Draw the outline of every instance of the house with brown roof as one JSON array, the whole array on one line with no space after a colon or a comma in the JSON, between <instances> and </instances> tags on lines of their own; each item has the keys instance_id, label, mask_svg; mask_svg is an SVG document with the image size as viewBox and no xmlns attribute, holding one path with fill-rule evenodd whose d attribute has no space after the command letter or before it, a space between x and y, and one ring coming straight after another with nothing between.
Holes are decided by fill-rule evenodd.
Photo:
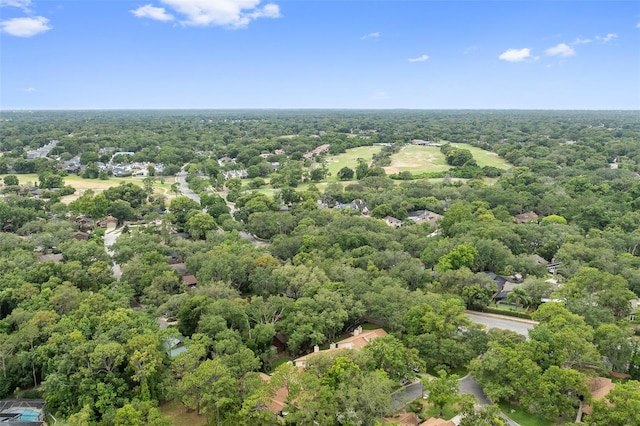
<instances>
[{"instance_id":1,"label":"house with brown roof","mask_svg":"<svg viewBox=\"0 0 640 426\"><path fill-rule=\"evenodd\" d=\"M36 258L38 262L43 263L49 261L56 262L54 263L59 263L63 261L63 255L61 254L48 254L44 255L38 256Z\"/></svg>"},{"instance_id":2,"label":"house with brown roof","mask_svg":"<svg viewBox=\"0 0 640 426\"><path fill-rule=\"evenodd\" d=\"M421 422L420 418L416 414L412 412L408 413L405 412L394 418L386 418L384 419L386 423L399 426L418 426Z\"/></svg>"},{"instance_id":3,"label":"house with brown roof","mask_svg":"<svg viewBox=\"0 0 640 426\"><path fill-rule=\"evenodd\" d=\"M532 222L537 222L539 217L535 212L531 211L530 212L519 214L514 216L515 222L519 224L527 223Z\"/></svg>"},{"instance_id":4,"label":"house with brown roof","mask_svg":"<svg viewBox=\"0 0 640 426\"><path fill-rule=\"evenodd\" d=\"M401 227L402 225L402 221L398 219L391 216L387 216L383 218L383 219L387 225L396 229Z\"/></svg>"},{"instance_id":5,"label":"house with brown roof","mask_svg":"<svg viewBox=\"0 0 640 426\"><path fill-rule=\"evenodd\" d=\"M98 227L107 228L107 230L112 230L116 228L118 224L118 219L110 215L105 218L97 222Z\"/></svg>"},{"instance_id":6,"label":"house with brown roof","mask_svg":"<svg viewBox=\"0 0 640 426\"><path fill-rule=\"evenodd\" d=\"M74 233L73 236L76 240L83 240L85 241L89 239L89 234L85 232L79 231L78 231Z\"/></svg>"},{"instance_id":7,"label":"house with brown roof","mask_svg":"<svg viewBox=\"0 0 640 426\"><path fill-rule=\"evenodd\" d=\"M286 403L288 396L288 391L287 387L283 386L275 390L271 400L267 403L266 408L270 411L277 414L281 414ZM264 373L259 373L260 377L265 381L269 382L272 377Z\"/></svg>"},{"instance_id":8,"label":"house with brown roof","mask_svg":"<svg viewBox=\"0 0 640 426\"><path fill-rule=\"evenodd\" d=\"M182 277L182 284L189 289L193 289L197 286L198 282L195 276L193 275L186 275Z\"/></svg>"},{"instance_id":9,"label":"house with brown roof","mask_svg":"<svg viewBox=\"0 0 640 426\"><path fill-rule=\"evenodd\" d=\"M450 420L446 420L438 418L433 417L419 424L421 425L418 426L457 426L454 422Z\"/></svg>"},{"instance_id":10,"label":"house with brown roof","mask_svg":"<svg viewBox=\"0 0 640 426\"><path fill-rule=\"evenodd\" d=\"M589 377L588 384L591 395L592 400L603 400L606 396L615 386L611 379L603 377ZM580 412L578 416L580 418L585 415L588 415L592 413L592 407L588 404L584 404L581 409L581 417Z\"/></svg>"},{"instance_id":11,"label":"house with brown roof","mask_svg":"<svg viewBox=\"0 0 640 426\"><path fill-rule=\"evenodd\" d=\"M354 330L351 337L342 340L337 343L331 343L329 349L320 351L319 346L314 346L314 352L300 357L294 360L295 365L298 367L305 367L308 360L312 357L319 353L326 353L338 350L351 349L360 349L364 347L372 340L376 338L385 336L387 333L383 329L367 330L363 331L361 326L360 326Z\"/></svg>"}]
</instances>

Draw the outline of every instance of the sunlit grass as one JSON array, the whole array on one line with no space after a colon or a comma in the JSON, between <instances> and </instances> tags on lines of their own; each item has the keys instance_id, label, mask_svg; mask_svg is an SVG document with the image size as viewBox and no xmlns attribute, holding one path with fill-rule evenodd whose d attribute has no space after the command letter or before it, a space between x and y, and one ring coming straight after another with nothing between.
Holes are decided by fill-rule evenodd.
<instances>
[{"instance_id":1,"label":"sunlit grass","mask_svg":"<svg viewBox=\"0 0 640 426\"><path fill-rule=\"evenodd\" d=\"M349 167L355 171L357 164L357 159L362 157L368 164L372 159L373 155L381 151L382 146L363 146L365 147L360 147L349 149L344 153L327 158L327 168L330 175L326 180L333 181L338 181L337 173L344 167Z\"/></svg>"},{"instance_id":2,"label":"sunlit grass","mask_svg":"<svg viewBox=\"0 0 640 426\"><path fill-rule=\"evenodd\" d=\"M518 423L522 426L551 426L555 423L527 412L525 410L518 406L503 402L499 404L500 408L506 416L507 416Z\"/></svg>"}]
</instances>

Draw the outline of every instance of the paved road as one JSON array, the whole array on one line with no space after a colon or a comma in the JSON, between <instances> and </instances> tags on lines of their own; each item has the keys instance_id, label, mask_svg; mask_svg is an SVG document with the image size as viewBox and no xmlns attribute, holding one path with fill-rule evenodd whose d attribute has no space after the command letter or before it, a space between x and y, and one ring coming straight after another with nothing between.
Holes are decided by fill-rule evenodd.
<instances>
[{"instance_id":1,"label":"paved road","mask_svg":"<svg viewBox=\"0 0 640 426\"><path fill-rule=\"evenodd\" d=\"M476 382L470 374L469 374L458 381L460 386L459 390L461 394L470 394L474 395L477 399L479 405L486 405L491 403L487 398L484 393L481 386Z\"/></svg>"},{"instance_id":2,"label":"paved road","mask_svg":"<svg viewBox=\"0 0 640 426\"><path fill-rule=\"evenodd\" d=\"M186 181L187 172L184 169L176 174L176 182L179 183L182 195L186 196L195 201L200 203L200 199L199 195L190 190ZM258 247L268 246L271 243L264 241L260 240L255 237L251 234L244 231L239 232L240 237L251 242L253 244ZM234 204L227 201L227 205L230 209L230 213L233 217L234 210L235 208ZM217 193L224 198L225 198L224 194ZM206 212L206 209L203 209L203 212Z\"/></svg>"},{"instance_id":3,"label":"paved road","mask_svg":"<svg viewBox=\"0 0 640 426\"><path fill-rule=\"evenodd\" d=\"M392 394L392 408L395 410L400 408L404 406L410 402L418 398L421 398L423 394L423 386L421 380L410 384L398 390Z\"/></svg>"},{"instance_id":4,"label":"paved road","mask_svg":"<svg viewBox=\"0 0 640 426\"><path fill-rule=\"evenodd\" d=\"M117 239L121 234L120 229L116 230L113 230L106 233L105 234L103 239L104 241L105 250L109 256L113 257L114 253L111 249L111 246L115 243ZM114 262L113 260L113 264L112 268L114 277L119 280L121 277L121 270L120 265Z\"/></svg>"},{"instance_id":5,"label":"paved road","mask_svg":"<svg viewBox=\"0 0 640 426\"><path fill-rule=\"evenodd\" d=\"M467 314L473 322L486 325L487 330L493 328L505 329L514 331L524 336L528 337L528 330L532 329L536 322L528 320L497 315L474 312L467 311Z\"/></svg>"},{"instance_id":6,"label":"paved road","mask_svg":"<svg viewBox=\"0 0 640 426\"><path fill-rule=\"evenodd\" d=\"M180 185L182 195L186 196L200 204L200 198L198 195L188 188L188 185L186 181L187 171L182 170L176 174L176 180Z\"/></svg>"}]
</instances>

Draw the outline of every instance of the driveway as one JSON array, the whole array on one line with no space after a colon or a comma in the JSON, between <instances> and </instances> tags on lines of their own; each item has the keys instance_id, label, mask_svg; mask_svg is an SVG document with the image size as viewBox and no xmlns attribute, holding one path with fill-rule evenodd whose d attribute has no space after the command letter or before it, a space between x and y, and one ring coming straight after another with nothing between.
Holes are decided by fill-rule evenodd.
<instances>
[{"instance_id":1,"label":"driveway","mask_svg":"<svg viewBox=\"0 0 640 426\"><path fill-rule=\"evenodd\" d=\"M459 386L460 384L459 392L462 394L471 394L475 396L477 400L479 405L490 405L491 403L487 398L484 393L481 387L473 378L470 374L469 374L459 380Z\"/></svg>"},{"instance_id":2,"label":"driveway","mask_svg":"<svg viewBox=\"0 0 640 426\"><path fill-rule=\"evenodd\" d=\"M117 239L121 234L121 229L117 229L106 232L103 239L104 241L105 250L109 256L113 257L114 253L111 249L111 246L115 243ZM113 271L113 275L118 281L121 277L121 270L120 265L116 263L112 259L113 263L112 269Z\"/></svg>"},{"instance_id":3,"label":"driveway","mask_svg":"<svg viewBox=\"0 0 640 426\"><path fill-rule=\"evenodd\" d=\"M423 396L423 386L421 381L417 381L406 386L398 390L392 394L392 408L395 410L403 407L410 402L414 400Z\"/></svg>"}]
</instances>

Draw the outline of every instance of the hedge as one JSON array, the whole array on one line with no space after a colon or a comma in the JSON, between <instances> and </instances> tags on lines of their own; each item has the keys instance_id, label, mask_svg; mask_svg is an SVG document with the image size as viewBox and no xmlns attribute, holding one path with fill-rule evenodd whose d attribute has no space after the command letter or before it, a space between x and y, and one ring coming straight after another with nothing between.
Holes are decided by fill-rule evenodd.
<instances>
[{"instance_id":1,"label":"hedge","mask_svg":"<svg viewBox=\"0 0 640 426\"><path fill-rule=\"evenodd\" d=\"M515 317L525 319L532 319L530 314L526 313L513 311L509 311L498 309L486 307L481 311L485 313L497 314L507 316Z\"/></svg>"}]
</instances>

